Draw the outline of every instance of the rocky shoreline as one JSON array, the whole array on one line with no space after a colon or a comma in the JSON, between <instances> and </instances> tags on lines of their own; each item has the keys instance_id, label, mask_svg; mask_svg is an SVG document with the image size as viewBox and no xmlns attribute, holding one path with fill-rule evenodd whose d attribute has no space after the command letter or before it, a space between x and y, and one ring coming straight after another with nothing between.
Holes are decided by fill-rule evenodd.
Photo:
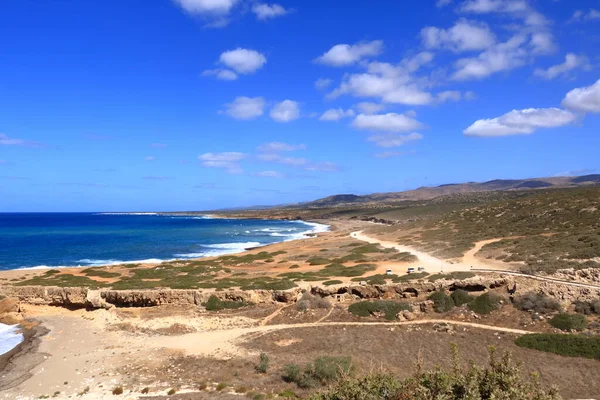
<instances>
[{"instance_id":1,"label":"rocky shoreline","mask_svg":"<svg viewBox=\"0 0 600 400\"><path fill-rule=\"evenodd\" d=\"M33 320L27 320L21 322L20 326L24 337L23 341L13 349L7 353L0 355L0 375L2 378L0 381L0 392L17 386L31 377L31 372L37 365L41 364L47 355L38 351L43 336L47 334L49 330Z\"/></svg>"}]
</instances>

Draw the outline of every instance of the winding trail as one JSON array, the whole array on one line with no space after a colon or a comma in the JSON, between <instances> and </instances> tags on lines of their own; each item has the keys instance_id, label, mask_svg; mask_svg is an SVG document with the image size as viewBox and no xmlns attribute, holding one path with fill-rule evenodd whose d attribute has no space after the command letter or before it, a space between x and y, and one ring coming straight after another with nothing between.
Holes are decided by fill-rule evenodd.
<instances>
[{"instance_id":1,"label":"winding trail","mask_svg":"<svg viewBox=\"0 0 600 400\"><path fill-rule=\"evenodd\" d=\"M485 240L476 243L474 247L466 253L461 262L453 263L452 264L423 252L409 247L382 240L365 235L361 230L350 234L353 238L373 244L378 244L385 248L393 248L403 252L409 252L415 255L419 258L419 265L425 266L428 273L440 271L444 272L467 271L472 271L480 273L497 273L559 284L575 287L590 289L600 290L600 285L581 283L553 278L531 275L513 271L498 268L495 264L489 264L482 260L475 257L476 253L487 244L497 242L506 238L501 238ZM509 237L505 239L515 238Z\"/></svg>"},{"instance_id":2,"label":"winding trail","mask_svg":"<svg viewBox=\"0 0 600 400\"><path fill-rule=\"evenodd\" d=\"M157 337L152 340L151 345L156 348L167 348L173 350L183 351L186 355L208 356L219 359L227 359L237 356L246 356L249 352L241 347L243 343L268 333L285 330L307 328L332 327L359 327L382 326L392 327L401 326L409 326L440 323L446 323L456 326L461 326L520 335L534 333L530 331L468 322L437 319L425 319L424 320L397 322L321 322L286 324L233 328L233 329L198 332L174 337Z\"/></svg>"}]
</instances>

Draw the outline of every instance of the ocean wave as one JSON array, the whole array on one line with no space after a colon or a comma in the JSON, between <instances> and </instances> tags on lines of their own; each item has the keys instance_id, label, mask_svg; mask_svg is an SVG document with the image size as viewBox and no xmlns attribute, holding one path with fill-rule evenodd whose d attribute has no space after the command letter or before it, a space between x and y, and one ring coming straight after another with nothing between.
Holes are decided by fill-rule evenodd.
<instances>
[{"instance_id":1,"label":"ocean wave","mask_svg":"<svg viewBox=\"0 0 600 400\"><path fill-rule=\"evenodd\" d=\"M202 245L208 249L202 252L189 253L181 254L175 254L175 257L182 258L191 258L212 257L231 254L242 252L249 248L261 246L261 242L243 242L239 243L224 243L208 245Z\"/></svg>"},{"instance_id":2,"label":"ocean wave","mask_svg":"<svg viewBox=\"0 0 600 400\"><path fill-rule=\"evenodd\" d=\"M0 355L7 353L23 341L24 338L17 325L7 325L0 323Z\"/></svg>"}]
</instances>

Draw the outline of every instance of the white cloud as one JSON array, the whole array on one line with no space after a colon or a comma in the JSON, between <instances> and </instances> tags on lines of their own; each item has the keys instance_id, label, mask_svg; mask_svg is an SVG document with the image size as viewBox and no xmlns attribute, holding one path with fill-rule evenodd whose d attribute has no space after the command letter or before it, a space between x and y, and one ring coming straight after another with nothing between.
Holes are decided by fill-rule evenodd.
<instances>
[{"instance_id":1,"label":"white cloud","mask_svg":"<svg viewBox=\"0 0 600 400\"><path fill-rule=\"evenodd\" d=\"M585 113L600 113L600 79L594 84L587 87L577 88L569 91L562 102L562 106L575 111Z\"/></svg>"},{"instance_id":2,"label":"white cloud","mask_svg":"<svg viewBox=\"0 0 600 400\"><path fill-rule=\"evenodd\" d=\"M536 69L534 73L537 76L547 79L553 79L561 75L567 75L571 71L578 68L587 69L590 67L589 61L587 57L583 56L579 56L573 53L567 53L565 57L565 62L563 63L552 66L547 69Z\"/></svg>"},{"instance_id":3,"label":"white cloud","mask_svg":"<svg viewBox=\"0 0 600 400\"><path fill-rule=\"evenodd\" d=\"M421 128L423 125L413 118L403 114L391 113L381 114L371 115L359 114L353 121L352 126L358 129L363 129L367 130L391 132L407 132Z\"/></svg>"},{"instance_id":4,"label":"white cloud","mask_svg":"<svg viewBox=\"0 0 600 400\"><path fill-rule=\"evenodd\" d=\"M403 135L398 133L389 133L374 135L370 136L367 140L375 143L379 147L388 148L395 147L399 147L407 143L407 142L420 140L424 137L421 134L414 132L407 135Z\"/></svg>"},{"instance_id":5,"label":"white cloud","mask_svg":"<svg viewBox=\"0 0 600 400\"><path fill-rule=\"evenodd\" d=\"M354 111L350 109L346 110L344 110L340 108L336 109L330 109L323 113L319 119L319 120L324 121L338 121L343 118L347 117L351 117L355 115Z\"/></svg>"},{"instance_id":6,"label":"white cloud","mask_svg":"<svg viewBox=\"0 0 600 400\"><path fill-rule=\"evenodd\" d=\"M537 32L532 34L530 42L531 47L534 54L542 55L545 54L550 54L555 52L557 48L556 44L555 46L553 35L549 32Z\"/></svg>"},{"instance_id":7,"label":"white cloud","mask_svg":"<svg viewBox=\"0 0 600 400\"><path fill-rule=\"evenodd\" d=\"M435 27L426 27L421 30L421 37L424 47L435 49L443 48L458 52L479 50L483 50L494 44L496 40L494 35L486 24L461 19L452 27L448 29L442 29Z\"/></svg>"},{"instance_id":8,"label":"white cloud","mask_svg":"<svg viewBox=\"0 0 600 400\"><path fill-rule=\"evenodd\" d=\"M234 174L239 174L244 172L238 163L245 158L246 158L246 154L238 152L227 152L215 153L209 152L211 153L205 153L199 156L198 157L204 167L211 168L218 168L225 169L227 173Z\"/></svg>"},{"instance_id":9,"label":"white cloud","mask_svg":"<svg viewBox=\"0 0 600 400\"><path fill-rule=\"evenodd\" d=\"M328 162L318 162L309 164L309 165L304 169L308 171L321 172L336 172L340 171L340 169L335 163L326 161Z\"/></svg>"},{"instance_id":10,"label":"white cloud","mask_svg":"<svg viewBox=\"0 0 600 400\"><path fill-rule=\"evenodd\" d=\"M300 114L299 104L297 102L290 100L285 100L276 104L271 110L270 115L272 119L278 122L289 122L299 118Z\"/></svg>"},{"instance_id":11,"label":"white cloud","mask_svg":"<svg viewBox=\"0 0 600 400\"><path fill-rule=\"evenodd\" d=\"M384 110L386 106L385 105L371 102L361 102L355 105L355 106L361 113L369 115L378 113Z\"/></svg>"},{"instance_id":12,"label":"white cloud","mask_svg":"<svg viewBox=\"0 0 600 400\"><path fill-rule=\"evenodd\" d=\"M600 11L595 9L591 9L587 12L583 12L585 11L579 10L575 11L572 17L569 22L589 21L597 19L600 19Z\"/></svg>"},{"instance_id":13,"label":"white cloud","mask_svg":"<svg viewBox=\"0 0 600 400\"><path fill-rule=\"evenodd\" d=\"M153 156L147 156L146 158L145 156L145 161L151 162L156 160L157 159Z\"/></svg>"},{"instance_id":14,"label":"white cloud","mask_svg":"<svg viewBox=\"0 0 600 400\"><path fill-rule=\"evenodd\" d=\"M406 155L406 152L390 151L387 151L383 152L377 153L374 155L376 158L385 159L395 157L403 156Z\"/></svg>"},{"instance_id":15,"label":"white cloud","mask_svg":"<svg viewBox=\"0 0 600 400\"><path fill-rule=\"evenodd\" d=\"M235 48L237 49L224 52L220 55L219 62L240 74L250 74L255 72L259 69L262 68L267 61L266 57L262 54L254 50L241 48Z\"/></svg>"},{"instance_id":16,"label":"white cloud","mask_svg":"<svg viewBox=\"0 0 600 400\"><path fill-rule=\"evenodd\" d=\"M316 62L330 66L339 67L350 65L355 63L365 58L376 56L382 53L383 49L383 41L379 40L374 40L376 41L358 43L354 45L344 44L339 44L334 46L328 51L316 59Z\"/></svg>"},{"instance_id":17,"label":"white cloud","mask_svg":"<svg viewBox=\"0 0 600 400\"><path fill-rule=\"evenodd\" d=\"M577 119L576 115L568 111L555 108L538 109L534 108L520 110L514 110L497 118L489 119L482 119L475 122L464 131L464 134L470 136L487 137L529 134L540 128L550 128L564 126L574 123Z\"/></svg>"},{"instance_id":18,"label":"white cloud","mask_svg":"<svg viewBox=\"0 0 600 400\"><path fill-rule=\"evenodd\" d=\"M259 154L258 159L262 161L271 162L297 167L306 165L310 163L310 161L304 158L294 157L287 157L272 153L266 153L264 154Z\"/></svg>"},{"instance_id":19,"label":"white cloud","mask_svg":"<svg viewBox=\"0 0 600 400\"><path fill-rule=\"evenodd\" d=\"M257 19L262 20L266 20L271 18L275 18L289 13L289 10L287 10L282 6L278 4L257 3L252 8L252 12L256 15Z\"/></svg>"},{"instance_id":20,"label":"white cloud","mask_svg":"<svg viewBox=\"0 0 600 400\"><path fill-rule=\"evenodd\" d=\"M180 6L187 12L191 14L215 14L219 15L228 14L236 4L239 0L172 0Z\"/></svg>"},{"instance_id":21,"label":"white cloud","mask_svg":"<svg viewBox=\"0 0 600 400\"><path fill-rule=\"evenodd\" d=\"M25 145L26 141L21 139L11 138L4 134L0 134L0 145Z\"/></svg>"},{"instance_id":22,"label":"white cloud","mask_svg":"<svg viewBox=\"0 0 600 400\"><path fill-rule=\"evenodd\" d=\"M206 70L202 72L203 77L204 76L214 76L218 79L223 80L233 81L238 79L238 75L234 72L230 70L224 69L213 69L211 70Z\"/></svg>"},{"instance_id":23,"label":"white cloud","mask_svg":"<svg viewBox=\"0 0 600 400\"><path fill-rule=\"evenodd\" d=\"M458 80L481 79L502 71L507 71L525 65L527 61L528 53L523 46L527 40L526 35L517 35L503 43L497 44L475 57L459 59L455 64L456 70L451 79Z\"/></svg>"},{"instance_id":24,"label":"white cloud","mask_svg":"<svg viewBox=\"0 0 600 400\"><path fill-rule=\"evenodd\" d=\"M436 4L437 7L440 8L444 7L452 3L452 0L438 0Z\"/></svg>"},{"instance_id":25,"label":"white cloud","mask_svg":"<svg viewBox=\"0 0 600 400\"><path fill-rule=\"evenodd\" d=\"M477 97L476 93L472 91L468 91L464 93L464 99L470 101L475 100Z\"/></svg>"},{"instance_id":26,"label":"white cloud","mask_svg":"<svg viewBox=\"0 0 600 400\"><path fill-rule=\"evenodd\" d=\"M256 118L264 114L264 110L265 102L264 98L260 97L251 98L249 97L239 96L241 97L236 97L234 101L225 105L226 108L224 112L226 114L233 118L240 120L248 120Z\"/></svg>"},{"instance_id":27,"label":"white cloud","mask_svg":"<svg viewBox=\"0 0 600 400\"><path fill-rule=\"evenodd\" d=\"M437 94L437 98L438 102L443 103L448 101L452 101L457 102L461 100L462 96L460 91L452 90L448 90L450 91L444 91Z\"/></svg>"},{"instance_id":28,"label":"white cloud","mask_svg":"<svg viewBox=\"0 0 600 400\"><path fill-rule=\"evenodd\" d=\"M466 0L463 4L459 11L470 13L480 14L497 13L501 13L509 15L515 18L522 19L526 25L534 27L541 27L548 24L547 19L542 15L531 8L527 1L523 0Z\"/></svg>"},{"instance_id":29,"label":"white cloud","mask_svg":"<svg viewBox=\"0 0 600 400\"><path fill-rule=\"evenodd\" d=\"M329 94L328 98L336 98L344 94L348 94L358 97L371 97L380 98L383 102L410 105L425 105L434 102L434 97L423 88L429 84L426 79L414 78L412 74L432 61L434 53L423 52L412 57L403 59L399 64L372 62L366 65L367 73L350 74L345 77L341 85Z\"/></svg>"},{"instance_id":30,"label":"white cloud","mask_svg":"<svg viewBox=\"0 0 600 400\"><path fill-rule=\"evenodd\" d=\"M315 83L315 87L320 90L323 90L329 87L333 82L331 79L321 78L319 78Z\"/></svg>"},{"instance_id":31,"label":"white cloud","mask_svg":"<svg viewBox=\"0 0 600 400\"><path fill-rule=\"evenodd\" d=\"M261 171L263 172L258 172L253 174L254 176L263 177L280 179L285 177L285 175L279 172L275 171Z\"/></svg>"},{"instance_id":32,"label":"white cloud","mask_svg":"<svg viewBox=\"0 0 600 400\"><path fill-rule=\"evenodd\" d=\"M265 153L270 153L287 152L300 150L304 150L308 147L303 144L291 144L280 142L269 142L271 143L266 143L258 147L258 151Z\"/></svg>"}]
</instances>

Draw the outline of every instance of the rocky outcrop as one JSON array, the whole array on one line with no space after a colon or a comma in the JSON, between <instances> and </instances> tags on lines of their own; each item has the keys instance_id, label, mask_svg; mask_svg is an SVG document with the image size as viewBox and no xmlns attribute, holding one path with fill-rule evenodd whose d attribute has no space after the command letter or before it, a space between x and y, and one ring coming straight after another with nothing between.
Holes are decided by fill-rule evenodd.
<instances>
[{"instance_id":1,"label":"rocky outcrop","mask_svg":"<svg viewBox=\"0 0 600 400\"><path fill-rule=\"evenodd\" d=\"M295 303L303 291L299 288L279 291L263 290L236 290L222 291L171 289L139 290L124 290L72 288L33 286L2 286L0 290L0 295L16 299L21 303L60 306L71 308L103 308L108 309L114 307L149 307L165 305L201 306L213 295L224 301L241 301L254 304L275 303ZM441 287L451 290L459 289L472 290L484 290L508 284L507 279L473 278L460 281L441 280L434 283L423 281L381 285L365 285L355 284L348 286L326 287L318 286L311 288L311 293L323 298L341 296L358 299L385 299L418 298L436 290Z\"/></svg>"},{"instance_id":2,"label":"rocky outcrop","mask_svg":"<svg viewBox=\"0 0 600 400\"><path fill-rule=\"evenodd\" d=\"M26 304L60 306L70 308L96 308L129 307L148 307L164 305L186 305L201 306L213 295L224 301L241 301L254 304L281 302L294 303L302 291L298 288L284 291L257 290L241 291L215 291L162 289L158 290L91 290L83 288L73 288L30 286L19 287L11 286L0 287L0 294Z\"/></svg>"}]
</instances>

